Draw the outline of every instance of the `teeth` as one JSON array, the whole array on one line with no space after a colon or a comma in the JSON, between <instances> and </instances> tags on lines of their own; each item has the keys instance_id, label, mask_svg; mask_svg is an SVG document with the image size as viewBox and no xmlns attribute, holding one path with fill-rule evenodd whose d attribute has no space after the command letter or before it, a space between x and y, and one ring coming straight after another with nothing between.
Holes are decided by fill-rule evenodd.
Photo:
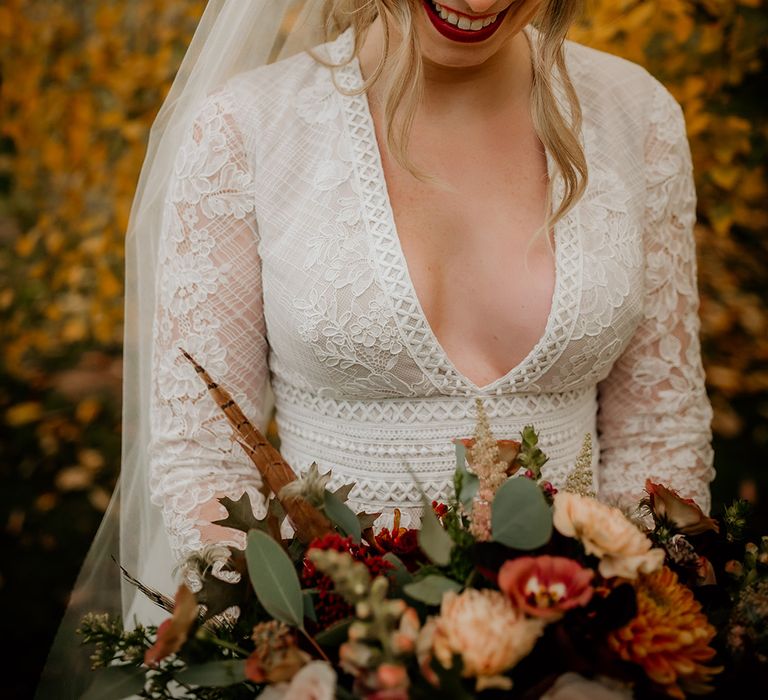
<instances>
[{"instance_id":1,"label":"teeth","mask_svg":"<svg viewBox=\"0 0 768 700\"><path fill-rule=\"evenodd\" d=\"M476 31L488 26L496 21L498 14L484 19L471 20L465 16L460 17L432 0L432 3L441 18L449 23L454 25L463 30Z\"/></svg>"}]
</instances>

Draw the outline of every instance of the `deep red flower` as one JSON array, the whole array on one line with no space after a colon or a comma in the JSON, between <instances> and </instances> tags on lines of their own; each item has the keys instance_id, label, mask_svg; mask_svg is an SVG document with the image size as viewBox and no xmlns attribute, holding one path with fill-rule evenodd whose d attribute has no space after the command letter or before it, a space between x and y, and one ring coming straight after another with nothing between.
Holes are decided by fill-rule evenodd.
<instances>
[{"instance_id":1,"label":"deep red flower","mask_svg":"<svg viewBox=\"0 0 768 700\"><path fill-rule=\"evenodd\" d=\"M397 507L394 511L394 520L392 529L382 528L379 533L374 534L374 543L380 554L391 552L401 560L409 571L415 571L421 563L427 561L419 545L418 538L418 530L399 527L401 514ZM435 506L436 502L432 502L436 513L440 517ZM447 506L443 506L444 510L443 515L447 510Z\"/></svg>"},{"instance_id":2,"label":"deep red flower","mask_svg":"<svg viewBox=\"0 0 768 700\"><path fill-rule=\"evenodd\" d=\"M300 577L304 587L317 589L317 602L315 610L320 628L324 629L334 623L352 615L354 610L342 597L335 592L332 580L318 571L313 563L305 556ZM349 553L355 560L365 564L373 578L382 575L387 575L394 567L366 543L354 544L352 537L343 537L337 533L329 533L312 541L307 548L307 554L311 549L332 550Z\"/></svg>"},{"instance_id":3,"label":"deep red flower","mask_svg":"<svg viewBox=\"0 0 768 700\"><path fill-rule=\"evenodd\" d=\"M544 555L536 557L523 557L506 561L499 570L498 583L500 590L510 597L519 609L532 616L551 621L558 619L568 610L578 606L586 605L592 597L594 590L590 583L594 575L592 570L583 568L575 561L569 558Z\"/></svg>"},{"instance_id":4,"label":"deep red flower","mask_svg":"<svg viewBox=\"0 0 768 700\"><path fill-rule=\"evenodd\" d=\"M433 500L431 503L432 508L438 518L442 518L446 515L448 511L448 507L447 505Z\"/></svg>"}]
</instances>

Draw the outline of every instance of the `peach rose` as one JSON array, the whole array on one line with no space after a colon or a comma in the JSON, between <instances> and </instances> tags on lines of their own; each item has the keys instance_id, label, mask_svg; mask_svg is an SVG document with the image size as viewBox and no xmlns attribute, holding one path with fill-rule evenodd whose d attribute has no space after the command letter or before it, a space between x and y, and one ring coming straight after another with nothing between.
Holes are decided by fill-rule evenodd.
<instances>
[{"instance_id":1,"label":"peach rose","mask_svg":"<svg viewBox=\"0 0 768 700\"><path fill-rule=\"evenodd\" d=\"M599 571L604 578L617 577L636 579L639 573L650 573L662 567L665 555L663 550L652 547L652 542L618 508L604 504L592 498L568 492L560 492L554 496L553 525L562 535L578 539L588 554L592 554L600 558Z\"/></svg>"},{"instance_id":2,"label":"peach rose","mask_svg":"<svg viewBox=\"0 0 768 700\"><path fill-rule=\"evenodd\" d=\"M545 621L538 619L528 619L516 609L506 596L499 591L469 589L459 594L449 592L444 595L439 616L430 620L422 631L432 654L444 668L451 668L454 654L460 654L463 661L463 676L477 678L477 690L493 687L507 689L512 686L510 679L502 675L532 651L545 626ZM420 664L423 669L428 665L423 643L416 646L421 648Z\"/></svg>"}]
</instances>

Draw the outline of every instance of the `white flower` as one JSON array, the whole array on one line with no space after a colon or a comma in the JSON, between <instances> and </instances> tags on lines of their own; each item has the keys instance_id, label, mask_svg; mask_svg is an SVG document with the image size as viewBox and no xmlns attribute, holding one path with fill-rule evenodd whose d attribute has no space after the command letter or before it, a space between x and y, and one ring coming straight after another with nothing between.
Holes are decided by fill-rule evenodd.
<instances>
[{"instance_id":1,"label":"white flower","mask_svg":"<svg viewBox=\"0 0 768 700\"><path fill-rule=\"evenodd\" d=\"M617 681L606 678L602 680L589 680L576 673L569 672L560 676L541 700L632 700L632 691Z\"/></svg>"},{"instance_id":2,"label":"white flower","mask_svg":"<svg viewBox=\"0 0 768 700\"><path fill-rule=\"evenodd\" d=\"M280 683L268 687L258 696L258 700L334 700L337 680L335 672L328 663L321 661L312 661L304 666L293 678L290 683Z\"/></svg>"}]
</instances>

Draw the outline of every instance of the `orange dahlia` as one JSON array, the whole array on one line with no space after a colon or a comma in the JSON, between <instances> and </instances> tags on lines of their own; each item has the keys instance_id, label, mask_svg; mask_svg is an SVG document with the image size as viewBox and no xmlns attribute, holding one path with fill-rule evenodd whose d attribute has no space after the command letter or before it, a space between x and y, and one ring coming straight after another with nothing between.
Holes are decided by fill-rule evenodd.
<instances>
[{"instance_id":1,"label":"orange dahlia","mask_svg":"<svg viewBox=\"0 0 768 700\"><path fill-rule=\"evenodd\" d=\"M679 583L677 575L666 566L650 574L643 574L633 583L637 596L638 611L636 617L625 626L611 633L608 638L608 644L622 659L642 666L647 676L671 697L684 699L686 693L699 694L711 691L711 676L722 671L722 667L705 666L705 662L713 658L716 652L709 644L716 634L715 628L710 624L690 589Z\"/></svg>"}]
</instances>

